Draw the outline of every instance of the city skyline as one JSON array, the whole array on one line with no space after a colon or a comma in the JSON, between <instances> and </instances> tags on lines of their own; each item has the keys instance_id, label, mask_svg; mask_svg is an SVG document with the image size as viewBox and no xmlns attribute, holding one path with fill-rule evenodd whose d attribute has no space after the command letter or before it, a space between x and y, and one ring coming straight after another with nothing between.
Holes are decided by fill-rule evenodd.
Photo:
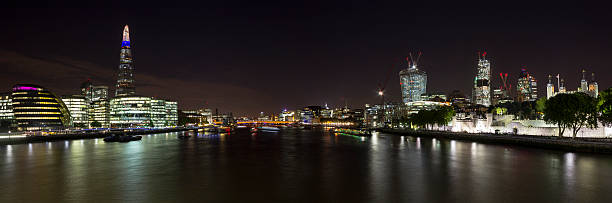
<instances>
[{"instance_id":1,"label":"city skyline","mask_svg":"<svg viewBox=\"0 0 612 203\"><path fill-rule=\"evenodd\" d=\"M391 75L385 93L386 100L399 102L401 97L398 72L408 66L402 59L411 51L422 50L424 56L419 66L428 73L427 91L448 93L455 89L461 90L466 96L470 96L477 62L477 51L487 51L493 77L500 72L510 73L509 81L515 86L521 67L525 67L540 81L547 81L547 76L561 74L568 89L577 89L581 76L581 71L595 72L600 79L607 78L605 55L611 51L602 48L611 41L600 38L609 30L601 28L590 31L594 39L581 39L577 33L554 36L549 38L542 36L552 31L540 31L536 36L516 35L531 41L542 39L548 43L554 42L556 38L568 37L578 41L567 49L553 50L541 48L520 48L507 42L489 41L497 36L507 40L512 37L502 35L486 38L463 33L466 39L443 39L456 44L444 46L430 38L422 37L427 42L417 43L410 37L383 40L384 32L376 30L371 33L358 29L360 34L377 37L359 45L361 51L346 51L353 47L339 46L337 51L325 52L321 55L312 54L338 43L306 45L302 43L289 43L297 46L288 48L279 44L289 42L284 38L274 41L267 37L282 36L296 32L293 28L303 28L313 22L305 22L301 17L305 13L297 13L296 19L287 19L301 23L298 27L277 28L272 20L259 13L247 13L234 19L215 16L205 16L210 20L220 19L224 23L211 25L220 29L216 32L194 26L183 26L179 29L162 29L158 32L153 30L167 24L149 23L141 18L148 12L138 11L121 20L114 16L91 19L98 23L94 25L82 23L72 18L68 20L65 32L47 30L40 24L45 21L35 17L7 22L9 28L25 23L31 27L4 33L7 46L0 51L1 64L9 70L0 84L8 91L14 84L27 83L39 84L59 94L78 94L80 84L90 78L95 83L113 87L117 72L116 56L121 26L128 24L132 28L135 63L139 68L135 78L140 94L166 98L177 101L183 110L201 107L208 103L209 107L218 108L223 112L234 112L251 114L263 111L276 113L280 109L327 103L333 106L342 106L346 103L353 107L359 107L366 103L375 104L381 102L376 93L378 85ZM263 33L248 37L241 33L236 33L236 38L245 42L224 42L230 48L221 49L211 41L188 41L198 34L206 34L222 41L227 39L218 35L222 32L234 31L225 23L240 22L241 17L254 17L256 25L261 25L269 31L277 29L283 31L266 37ZM36 38L21 38L10 42L6 39L13 35L31 35L37 24L42 31ZM267 42L273 43L260 54L246 54L246 50L261 46ZM525 19L502 21L515 28L529 25ZM559 16L562 9L546 11L539 20ZM342 33L356 28L348 22L343 29L325 30L330 33ZM80 43L54 46L55 42L73 38ZM68 17L44 12L35 15L39 17L49 16L56 20ZM317 37L314 27L300 37ZM491 77L491 85L494 89L501 83L499 78ZM336 19L353 15L345 13L339 13L329 18ZM603 88L611 86L610 81L600 80L599 85ZM427 20L431 22L447 21L448 16ZM539 86L539 98L546 94L545 87ZM231 50L240 44L247 47L236 52ZM371 46L379 42L390 46L386 48ZM22 10L24 14L35 13L37 10ZM401 25L399 21L394 21L385 26ZM189 16L180 15L171 19L178 20ZM165 15L151 15L155 19L169 16ZM467 32L464 28L445 29ZM279 12L276 7L262 8ZM559 29L561 24L552 24L552 28ZM277 52L282 50L295 52L291 54ZM585 48L591 55L580 54ZM474 25L461 21L467 28ZM188 90L199 90L197 96ZM94 35L86 37L78 31ZM167 31L175 34L162 37ZM75 15L86 16L82 10ZM313 41L324 42L327 37ZM426 28L423 33L433 33ZM346 35L354 40L356 35ZM321 28L330 28L324 23ZM490 25L503 30L499 25ZM502 11L501 19L507 15ZM380 11L392 8L384 7ZM328 39L345 39L333 37Z\"/></svg>"}]
</instances>

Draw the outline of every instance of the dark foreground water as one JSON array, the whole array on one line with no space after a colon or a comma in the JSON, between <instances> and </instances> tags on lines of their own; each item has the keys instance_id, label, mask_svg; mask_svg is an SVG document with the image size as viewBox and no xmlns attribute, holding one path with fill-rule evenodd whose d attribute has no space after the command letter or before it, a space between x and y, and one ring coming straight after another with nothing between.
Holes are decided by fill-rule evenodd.
<instances>
[{"instance_id":1,"label":"dark foreground water","mask_svg":"<svg viewBox=\"0 0 612 203\"><path fill-rule=\"evenodd\" d=\"M225 202L280 201L323 202L396 202L400 201L437 202L612 202L612 156L572 153L454 141L392 136L381 134L366 139L348 136L335 136L319 131L286 130L281 133L267 133L252 135L247 132L225 135L202 134L188 140L179 140L176 133L143 136L143 141L126 143L104 143L101 139L0 146L0 202L110 202L191 202L198 201Z\"/></svg>"}]
</instances>

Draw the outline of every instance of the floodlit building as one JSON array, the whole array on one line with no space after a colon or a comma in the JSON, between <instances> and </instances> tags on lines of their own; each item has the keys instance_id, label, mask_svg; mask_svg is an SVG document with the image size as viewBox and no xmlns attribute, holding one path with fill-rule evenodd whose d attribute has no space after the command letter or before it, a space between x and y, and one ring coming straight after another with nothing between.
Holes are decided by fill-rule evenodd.
<instances>
[{"instance_id":1,"label":"floodlit building","mask_svg":"<svg viewBox=\"0 0 612 203\"><path fill-rule=\"evenodd\" d=\"M537 99L537 82L535 78L526 71L526 69L522 69L520 75L518 79L516 91L517 91L517 102L532 101L536 101Z\"/></svg>"},{"instance_id":2,"label":"floodlit building","mask_svg":"<svg viewBox=\"0 0 612 203\"><path fill-rule=\"evenodd\" d=\"M178 126L178 102L174 101L167 101L166 99L165 104L165 109L166 113L165 120L166 120L165 124L167 124L163 127L174 127Z\"/></svg>"},{"instance_id":3,"label":"floodlit building","mask_svg":"<svg viewBox=\"0 0 612 203\"><path fill-rule=\"evenodd\" d=\"M598 97L598 85L596 81L595 80L595 75L596 74L592 73L592 77L591 81L587 81L586 76L586 70L582 70L582 78L580 83L580 87L578 88L578 92L582 92L596 98Z\"/></svg>"},{"instance_id":4,"label":"floodlit building","mask_svg":"<svg viewBox=\"0 0 612 203\"><path fill-rule=\"evenodd\" d=\"M319 123L321 117L321 113L322 107L320 106L309 106L305 107L301 110L300 121L301 122L304 124L314 124Z\"/></svg>"},{"instance_id":5,"label":"floodlit building","mask_svg":"<svg viewBox=\"0 0 612 203\"><path fill-rule=\"evenodd\" d=\"M490 69L490 62L485 58L486 52L481 55L479 53L479 59L477 67L477 74L474 79L473 98L474 103L479 105L490 106L491 104L491 95L490 76L491 78Z\"/></svg>"},{"instance_id":6,"label":"floodlit building","mask_svg":"<svg viewBox=\"0 0 612 203\"><path fill-rule=\"evenodd\" d=\"M89 108L88 112L89 116L89 123L90 127L96 127L109 128L110 126L110 104L109 100L105 99L101 99L96 101L91 102Z\"/></svg>"},{"instance_id":7,"label":"floodlit building","mask_svg":"<svg viewBox=\"0 0 612 203\"><path fill-rule=\"evenodd\" d=\"M582 72L582 78L580 84L580 86L577 91L579 92L588 93L588 83L586 77L586 70L583 69Z\"/></svg>"},{"instance_id":8,"label":"floodlit building","mask_svg":"<svg viewBox=\"0 0 612 203\"><path fill-rule=\"evenodd\" d=\"M177 102L169 101L141 96L125 96L121 97L116 97L110 100L110 126L113 127L125 128L140 127L153 127L157 128L168 127L173 127L178 125L178 113Z\"/></svg>"},{"instance_id":9,"label":"floodlit building","mask_svg":"<svg viewBox=\"0 0 612 203\"><path fill-rule=\"evenodd\" d=\"M595 73L592 73L592 80L589 84L588 89L589 94L593 97L597 98L598 96L598 85L596 81L595 80Z\"/></svg>"},{"instance_id":10,"label":"floodlit building","mask_svg":"<svg viewBox=\"0 0 612 203\"><path fill-rule=\"evenodd\" d=\"M64 128L70 126L70 115L68 109L61 99L41 86L28 84L18 84L13 87L12 96L11 94L13 111L18 127L17 129L21 131L46 130L55 130Z\"/></svg>"},{"instance_id":11,"label":"floodlit building","mask_svg":"<svg viewBox=\"0 0 612 203\"><path fill-rule=\"evenodd\" d=\"M547 99L549 99L549 98L554 96L555 94L554 84L553 84L552 80L552 76L550 75L548 76L547 91Z\"/></svg>"},{"instance_id":12,"label":"floodlit building","mask_svg":"<svg viewBox=\"0 0 612 203\"><path fill-rule=\"evenodd\" d=\"M408 115L417 113L422 110L432 110L437 109L443 106L451 106L450 102L446 102L426 101L419 101L417 102L411 102L407 104L406 105L406 114Z\"/></svg>"},{"instance_id":13,"label":"floodlit building","mask_svg":"<svg viewBox=\"0 0 612 203\"><path fill-rule=\"evenodd\" d=\"M13 111L11 95L11 93L0 93L0 131L8 131L14 128L15 126L15 119Z\"/></svg>"},{"instance_id":14,"label":"floodlit building","mask_svg":"<svg viewBox=\"0 0 612 203\"><path fill-rule=\"evenodd\" d=\"M201 126L213 123L212 118L212 113L210 109L200 109L198 110L181 110L181 115L179 115L184 117L185 121L184 125L191 126Z\"/></svg>"},{"instance_id":15,"label":"floodlit building","mask_svg":"<svg viewBox=\"0 0 612 203\"><path fill-rule=\"evenodd\" d=\"M67 96L62 97L62 101L65 104L69 111L72 123L72 126L80 128L85 128L89 127L89 117L88 113L89 105L88 99L82 95L73 95Z\"/></svg>"},{"instance_id":16,"label":"floodlit building","mask_svg":"<svg viewBox=\"0 0 612 203\"><path fill-rule=\"evenodd\" d=\"M279 120L282 121L297 121L296 114L296 112L294 111L289 111L286 109L285 109L280 113L279 118Z\"/></svg>"},{"instance_id":17,"label":"floodlit building","mask_svg":"<svg viewBox=\"0 0 612 203\"><path fill-rule=\"evenodd\" d=\"M423 71L418 69L417 66L418 59L416 60L408 60L408 69L403 70L399 72L402 97L402 102L405 103L417 101L421 101L421 95L426 93L427 78L427 74Z\"/></svg>"},{"instance_id":18,"label":"floodlit building","mask_svg":"<svg viewBox=\"0 0 612 203\"><path fill-rule=\"evenodd\" d=\"M121 97L116 97L110 100L110 126L114 128L120 128L143 127L150 127L154 125L151 119L151 97L137 96L123 96Z\"/></svg>"},{"instance_id":19,"label":"floodlit building","mask_svg":"<svg viewBox=\"0 0 612 203\"><path fill-rule=\"evenodd\" d=\"M363 122L365 126L370 127L380 127L384 124L383 123L380 115L382 114L382 105L379 105L381 104L375 105L365 104L364 115L364 120Z\"/></svg>"},{"instance_id":20,"label":"floodlit building","mask_svg":"<svg viewBox=\"0 0 612 203\"><path fill-rule=\"evenodd\" d=\"M119 71L117 80L115 96L130 96L135 94L135 88L134 71L133 58L131 50L129 33L129 29L126 24L123 31L123 38L121 47Z\"/></svg>"},{"instance_id":21,"label":"floodlit building","mask_svg":"<svg viewBox=\"0 0 612 203\"><path fill-rule=\"evenodd\" d=\"M178 115L177 102L169 101L159 99L155 99L151 98L151 119L153 126L149 126L158 128L163 127L173 127L178 125Z\"/></svg>"},{"instance_id":22,"label":"floodlit building","mask_svg":"<svg viewBox=\"0 0 612 203\"><path fill-rule=\"evenodd\" d=\"M83 95L91 102L97 101L103 99L108 99L108 86L100 85L94 85L88 80L81 85L81 95Z\"/></svg>"}]
</instances>

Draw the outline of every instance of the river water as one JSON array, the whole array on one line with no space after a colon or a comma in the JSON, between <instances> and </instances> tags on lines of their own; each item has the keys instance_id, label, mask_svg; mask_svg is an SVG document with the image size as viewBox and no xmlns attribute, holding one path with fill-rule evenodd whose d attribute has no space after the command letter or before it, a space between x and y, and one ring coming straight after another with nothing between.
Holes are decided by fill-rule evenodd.
<instances>
[{"instance_id":1,"label":"river water","mask_svg":"<svg viewBox=\"0 0 612 203\"><path fill-rule=\"evenodd\" d=\"M252 134L245 131L232 134L208 134L191 132L195 137L184 140L176 138L179 133L144 135L142 141L126 143L105 143L101 139L79 140L0 146L0 202L191 202L195 201L230 202L407 202L612 202L612 155L585 154L447 140L394 136L386 134L377 134L369 138L340 135L336 136L324 131L288 129L277 133Z\"/></svg>"}]
</instances>

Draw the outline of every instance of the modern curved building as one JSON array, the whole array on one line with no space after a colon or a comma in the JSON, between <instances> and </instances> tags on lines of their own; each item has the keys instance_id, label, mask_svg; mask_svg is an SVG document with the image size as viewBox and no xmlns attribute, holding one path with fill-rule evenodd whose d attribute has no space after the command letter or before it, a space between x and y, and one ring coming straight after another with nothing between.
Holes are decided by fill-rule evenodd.
<instances>
[{"instance_id":1,"label":"modern curved building","mask_svg":"<svg viewBox=\"0 0 612 203\"><path fill-rule=\"evenodd\" d=\"M12 92L12 105L15 119L16 119L18 130L22 131L41 130L50 130L61 129L70 125L70 114L68 109L61 99L41 86L28 84L18 84L13 87Z\"/></svg>"}]
</instances>

